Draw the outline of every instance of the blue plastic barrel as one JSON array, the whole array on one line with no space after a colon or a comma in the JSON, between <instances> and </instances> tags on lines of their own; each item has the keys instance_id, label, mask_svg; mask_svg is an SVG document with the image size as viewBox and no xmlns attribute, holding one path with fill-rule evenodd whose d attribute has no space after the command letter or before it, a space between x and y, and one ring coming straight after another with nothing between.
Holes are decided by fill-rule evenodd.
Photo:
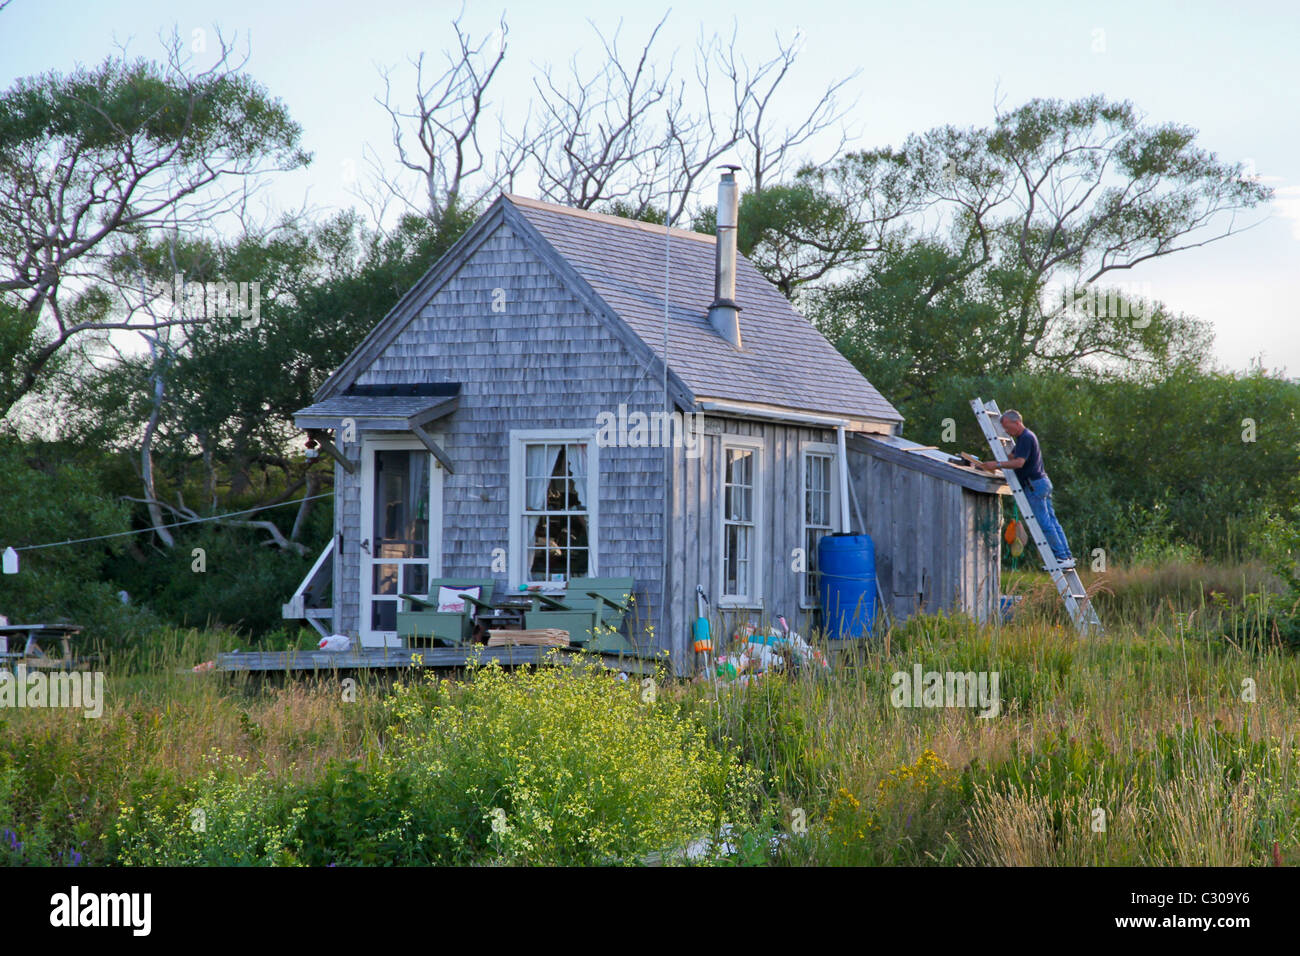
<instances>
[{"instance_id":1,"label":"blue plastic barrel","mask_svg":"<svg viewBox=\"0 0 1300 956\"><path fill-rule=\"evenodd\" d=\"M874 546L870 536L863 534L834 533L825 535L818 541L818 569L820 573L819 593L822 612L822 623L830 639L853 639L869 636L876 614L876 578Z\"/></svg>"}]
</instances>

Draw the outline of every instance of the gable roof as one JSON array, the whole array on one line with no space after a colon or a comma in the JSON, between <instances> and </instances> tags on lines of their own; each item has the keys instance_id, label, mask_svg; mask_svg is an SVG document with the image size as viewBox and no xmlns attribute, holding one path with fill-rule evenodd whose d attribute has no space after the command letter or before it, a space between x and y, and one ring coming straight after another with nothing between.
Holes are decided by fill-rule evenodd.
<instances>
[{"instance_id":1,"label":"gable roof","mask_svg":"<svg viewBox=\"0 0 1300 956\"><path fill-rule=\"evenodd\" d=\"M902 415L789 302L748 260L738 254L736 302L741 306L740 323L743 350L736 350L711 327L706 313L714 298L715 236L673 229L667 252L669 364L697 398L721 398L889 422L902 422ZM662 352L666 255L664 227L512 196L505 197L657 354Z\"/></svg>"},{"instance_id":2,"label":"gable roof","mask_svg":"<svg viewBox=\"0 0 1300 956\"><path fill-rule=\"evenodd\" d=\"M462 238L405 295L315 394L318 401L344 390L402 330L424 303L501 223L508 223L557 273L579 299L605 318L638 358L660 368L664 334L665 268L668 264L668 361L671 387L677 400L723 399L891 423L902 422L902 416L742 255L737 258L737 289L743 350L736 350L712 328L706 316L714 291L715 237L673 228L667 251L663 226L503 194Z\"/></svg>"}]
</instances>

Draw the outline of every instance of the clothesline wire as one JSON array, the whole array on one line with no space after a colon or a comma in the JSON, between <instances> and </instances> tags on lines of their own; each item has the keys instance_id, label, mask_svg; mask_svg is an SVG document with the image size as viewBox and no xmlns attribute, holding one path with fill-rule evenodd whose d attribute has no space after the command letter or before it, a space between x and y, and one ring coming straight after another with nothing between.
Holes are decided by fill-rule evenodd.
<instances>
[{"instance_id":1,"label":"clothesline wire","mask_svg":"<svg viewBox=\"0 0 1300 956\"><path fill-rule=\"evenodd\" d=\"M216 521L289 505L299 505L303 502L334 496L333 491L320 494L218 515L184 520L167 524L91 537L53 542L43 544L15 547L14 551L24 551L96 541L119 537L151 532L156 530L206 522Z\"/></svg>"}]
</instances>

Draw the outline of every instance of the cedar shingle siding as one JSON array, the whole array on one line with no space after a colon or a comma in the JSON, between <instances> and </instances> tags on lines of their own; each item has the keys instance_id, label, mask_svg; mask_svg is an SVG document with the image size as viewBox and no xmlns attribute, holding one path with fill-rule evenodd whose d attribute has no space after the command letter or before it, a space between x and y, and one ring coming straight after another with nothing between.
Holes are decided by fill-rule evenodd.
<instances>
[{"instance_id":1,"label":"cedar shingle siding","mask_svg":"<svg viewBox=\"0 0 1300 956\"><path fill-rule=\"evenodd\" d=\"M425 381L462 383L460 407L450 418L429 425L455 464L455 474L443 477L443 574L487 576L494 549L508 546L509 436L510 429L595 428L596 415L621 403L648 412L663 406L658 380L554 274L508 226L502 224L490 235L356 378L359 385L402 384ZM658 596L663 474L662 454L658 449L606 448L600 449L600 573L605 576L630 575L638 581L638 605ZM335 581L342 627L355 630L359 613L358 540L367 536L360 529L361 474L349 475L338 468L336 489L344 546ZM493 289L505 289L505 310L492 312ZM358 459L359 447L351 444L344 453ZM506 575L498 575L498 588L506 589Z\"/></svg>"}]
</instances>

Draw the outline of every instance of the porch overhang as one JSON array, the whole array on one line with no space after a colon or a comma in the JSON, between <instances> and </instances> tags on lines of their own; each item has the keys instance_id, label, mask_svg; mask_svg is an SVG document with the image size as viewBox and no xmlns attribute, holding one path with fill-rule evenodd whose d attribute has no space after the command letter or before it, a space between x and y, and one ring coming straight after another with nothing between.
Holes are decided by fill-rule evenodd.
<instances>
[{"instance_id":1,"label":"porch overhang","mask_svg":"<svg viewBox=\"0 0 1300 956\"><path fill-rule=\"evenodd\" d=\"M351 419L357 430L407 431L414 427L421 427L454 412L458 406L459 396L397 396L341 395L323 400L294 413L294 424L305 430L338 430L343 428L345 419Z\"/></svg>"},{"instance_id":2,"label":"porch overhang","mask_svg":"<svg viewBox=\"0 0 1300 956\"><path fill-rule=\"evenodd\" d=\"M349 425L358 432L374 431L411 433L428 449L449 473L455 473L451 459L426 430L428 425L453 413L459 406L459 385L441 387L438 394L347 394L332 396L294 413L294 422L318 442L326 452L351 473L356 466L336 449L324 432L346 432Z\"/></svg>"}]
</instances>

